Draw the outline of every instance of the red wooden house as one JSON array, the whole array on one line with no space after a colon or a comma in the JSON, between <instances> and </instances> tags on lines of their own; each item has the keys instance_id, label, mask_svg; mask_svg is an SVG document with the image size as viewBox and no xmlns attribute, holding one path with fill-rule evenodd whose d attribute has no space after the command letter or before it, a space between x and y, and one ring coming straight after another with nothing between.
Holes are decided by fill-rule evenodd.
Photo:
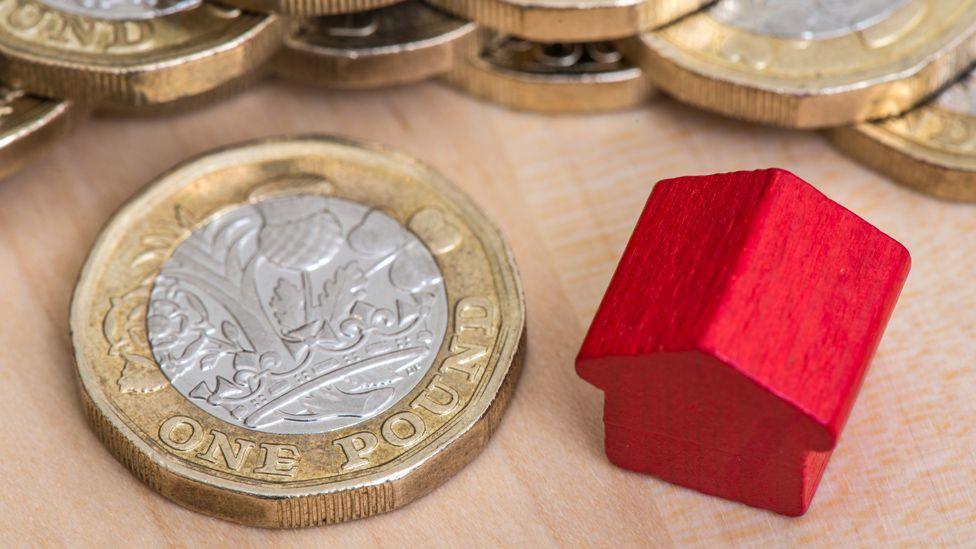
<instances>
[{"instance_id":1,"label":"red wooden house","mask_svg":"<svg viewBox=\"0 0 976 549\"><path fill-rule=\"evenodd\" d=\"M666 180L655 187L581 348L577 361L577 374L605 392L606 453L613 463L707 493L793 516L805 513L850 410L910 268L910 257L905 247L790 173L776 169Z\"/></svg>"}]
</instances>

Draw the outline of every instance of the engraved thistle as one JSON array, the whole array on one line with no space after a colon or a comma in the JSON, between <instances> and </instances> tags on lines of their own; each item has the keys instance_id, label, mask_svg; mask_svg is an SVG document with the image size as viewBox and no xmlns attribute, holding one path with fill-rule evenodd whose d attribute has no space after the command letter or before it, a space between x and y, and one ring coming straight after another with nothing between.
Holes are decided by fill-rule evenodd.
<instances>
[{"instance_id":1,"label":"engraved thistle","mask_svg":"<svg viewBox=\"0 0 976 549\"><path fill-rule=\"evenodd\" d=\"M445 333L447 312L442 276L429 251L418 239L386 214L348 201L313 194L266 199L217 216L182 242L162 269L152 289L146 325L154 357L171 383L194 403L222 419L255 430L284 433L320 432L352 424L381 412L408 393L429 368Z\"/></svg>"}]
</instances>

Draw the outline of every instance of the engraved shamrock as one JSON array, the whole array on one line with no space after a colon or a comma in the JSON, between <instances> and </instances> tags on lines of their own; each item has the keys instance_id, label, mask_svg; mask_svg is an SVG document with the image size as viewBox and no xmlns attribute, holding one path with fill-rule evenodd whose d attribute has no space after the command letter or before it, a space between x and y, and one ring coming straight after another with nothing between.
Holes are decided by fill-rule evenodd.
<instances>
[{"instance_id":1,"label":"engraved shamrock","mask_svg":"<svg viewBox=\"0 0 976 549\"><path fill-rule=\"evenodd\" d=\"M439 270L428 254L414 247L412 242L407 242L403 235L401 226L393 219L373 209L350 233L349 242L353 249L367 256L390 256L393 260L390 270L390 281L395 287L408 292L416 292L429 285L436 284L440 279Z\"/></svg>"},{"instance_id":2,"label":"engraved shamrock","mask_svg":"<svg viewBox=\"0 0 976 549\"><path fill-rule=\"evenodd\" d=\"M376 210L372 210L364 216L363 220L350 231L349 244L355 251L368 256L384 256L397 250L403 243L404 239L401 226L393 219Z\"/></svg>"},{"instance_id":3,"label":"engraved shamrock","mask_svg":"<svg viewBox=\"0 0 976 549\"><path fill-rule=\"evenodd\" d=\"M441 276L437 266L429 255L417 247L407 247L397 258L392 265L390 271L390 281L395 287L410 293L416 293L441 282Z\"/></svg>"}]
</instances>

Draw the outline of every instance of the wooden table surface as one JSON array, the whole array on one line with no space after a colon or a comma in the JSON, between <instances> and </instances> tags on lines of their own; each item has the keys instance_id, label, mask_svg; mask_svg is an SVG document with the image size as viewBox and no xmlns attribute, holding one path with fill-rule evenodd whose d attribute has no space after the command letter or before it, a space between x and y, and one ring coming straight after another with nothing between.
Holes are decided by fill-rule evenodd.
<instances>
[{"instance_id":1,"label":"wooden table surface","mask_svg":"<svg viewBox=\"0 0 976 549\"><path fill-rule=\"evenodd\" d=\"M938 202L898 187L839 155L818 135L752 127L660 100L644 108L609 115L553 117L512 112L470 99L435 83L364 93L331 93L269 81L218 105L176 116L152 118L95 118L28 168L0 185L0 544L267 546L267 542L307 546L676 546L782 546L971 545L976 538L976 207ZM185 510L147 488L109 455L85 423L76 391L67 325L70 296L78 271L101 225L127 197L165 168L212 147L261 136L306 132L336 133L382 142L413 154L443 171L485 208L509 236L524 279L529 317L529 354L513 402L486 451L456 477L426 497L395 513L342 525L291 531L268 531L234 525ZM602 453L602 393L577 378L572 368L576 350L653 183L661 178L773 166L792 170L908 246L915 260L911 277L809 513L795 520L706 496L611 466Z\"/></svg>"}]
</instances>

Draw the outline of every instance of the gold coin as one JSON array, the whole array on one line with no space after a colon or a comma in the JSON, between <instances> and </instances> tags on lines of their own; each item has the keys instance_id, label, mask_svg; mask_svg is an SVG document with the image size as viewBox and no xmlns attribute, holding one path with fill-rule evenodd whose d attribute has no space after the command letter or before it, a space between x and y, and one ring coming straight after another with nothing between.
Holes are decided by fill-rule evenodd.
<instances>
[{"instance_id":1,"label":"gold coin","mask_svg":"<svg viewBox=\"0 0 976 549\"><path fill-rule=\"evenodd\" d=\"M270 58L280 45L283 27L275 16L252 14L208 4L194 9L142 20L117 20L88 18L56 10L34 0L0 0L0 54L5 60L0 66L0 78L39 95L51 97L66 97L111 108L152 106L193 98L214 92L246 76Z\"/></svg>"},{"instance_id":2,"label":"gold coin","mask_svg":"<svg viewBox=\"0 0 976 549\"><path fill-rule=\"evenodd\" d=\"M829 134L832 142L841 150L870 167L910 187L943 199L976 202L976 77L971 73L931 101L899 117L832 130Z\"/></svg>"},{"instance_id":3,"label":"gold coin","mask_svg":"<svg viewBox=\"0 0 976 549\"><path fill-rule=\"evenodd\" d=\"M227 4L254 11L296 16L310 16L343 14L371 10L393 5L405 0L227 0Z\"/></svg>"},{"instance_id":4,"label":"gold coin","mask_svg":"<svg viewBox=\"0 0 976 549\"><path fill-rule=\"evenodd\" d=\"M54 141L70 131L82 114L82 110L69 101L61 100L52 100L31 95L17 88L0 84L0 178L6 177L20 169L28 162L44 150Z\"/></svg>"},{"instance_id":5,"label":"gold coin","mask_svg":"<svg viewBox=\"0 0 976 549\"><path fill-rule=\"evenodd\" d=\"M538 43L482 31L479 35L480 47L468 52L447 76L449 82L473 95L516 109L555 113L608 111L632 107L645 101L653 95L653 90L641 69L628 62L611 42L569 43Z\"/></svg>"},{"instance_id":6,"label":"gold coin","mask_svg":"<svg viewBox=\"0 0 976 549\"><path fill-rule=\"evenodd\" d=\"M545 42L585 42L621 38L666 24L703 7L713 0L471 0L426 0L431 4L506 34L510 34L526 39Z\"/></svg>"},{"instance_id":7,"label":"gold coin","mask_svg":"<svg viewBox=\"0 0 976 549\"><path fill-rule=\"evenodd\" d=\"M664 92L692 105L745 120L797 128L830 127L902 113L961 73L972 61L970 53L976 45L976 0L861 0L857 2L810 2L806 0L721 0L711 8L657 31L644 34L624 47L646 68Z\"/></svg>"},{"instance_id":8,"label":"gold coin","mask_svg":"<svg viewBox=\"0 0 976 549\"><path fill-rule=\"evenodd\" d=\"M83 399L92 427L116 457L152 488L187 508L232 521L266 527L292 527L341 522L393 510L434 489L470 461L486 443L511 395L519 370L524 324L524 303L519 278L506 242L482 212L444 177L409 157L375 147L333 138L308 136L252 142L201 156L170 171L125 205L103 230L84 266L71 307L71 333Z\"/></svg>"},{"instance_id":9,"label":"gold coin","mask_svg":"<svg viewBox=\"0 0 976 549\"><path fill-rule=\"evenodd\" d=\"M353 14L303 19L286 40L284 49L275 60L274 69L280 75L296 81L331 88L360 89L408 83L439 75L450 70L456 57L475 40L475 24L452 17L417 1L409 1L386 8Z\"/></svg>"}]
</instances>

